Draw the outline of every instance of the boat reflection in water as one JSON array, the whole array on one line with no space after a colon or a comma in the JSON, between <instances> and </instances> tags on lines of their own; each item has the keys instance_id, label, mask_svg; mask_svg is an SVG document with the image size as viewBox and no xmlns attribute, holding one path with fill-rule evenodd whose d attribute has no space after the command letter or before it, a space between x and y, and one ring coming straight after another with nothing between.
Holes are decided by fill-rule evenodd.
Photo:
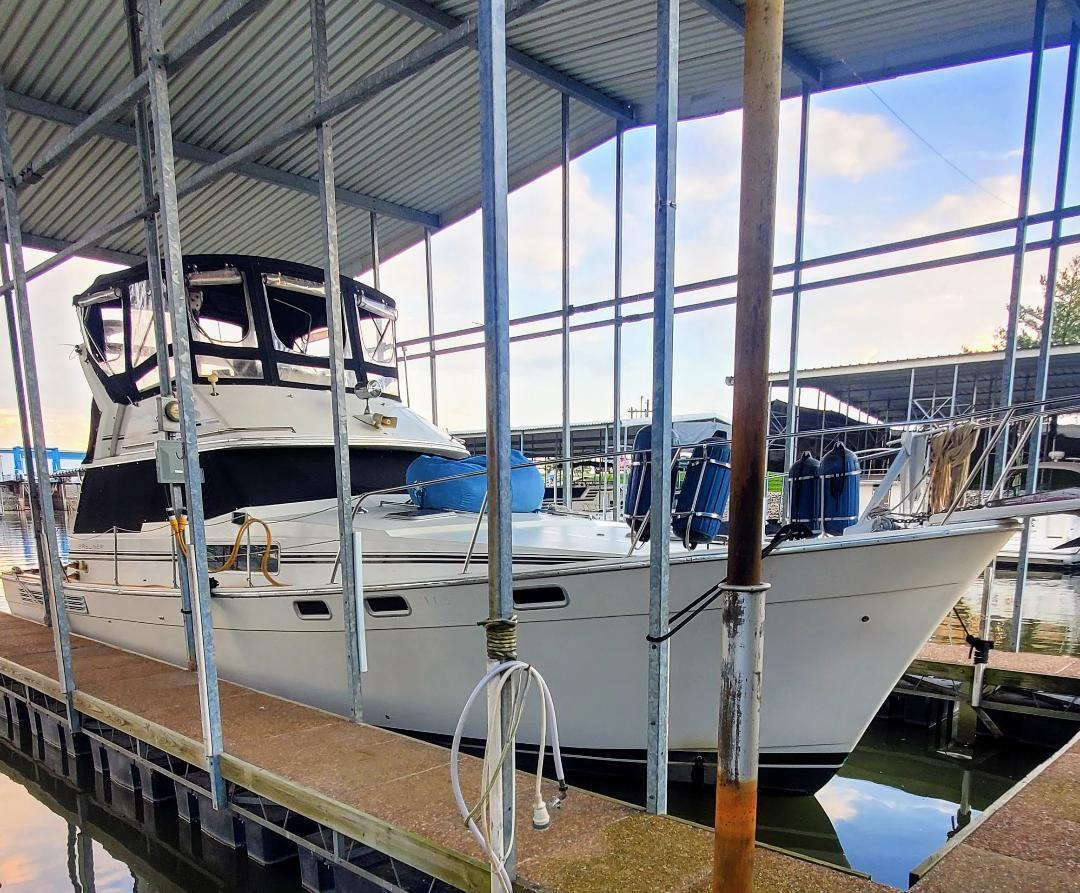
<instances>
[{"instance_id":1,"label":"boat reflection in water","mask_svg":"<svg viewBox=\"0 0 1080 893\"><path fill-rule=\"evenodd\" d=\"M51 766L35 758L28 739L19 748L0 737L0 880L4 893L36 893L40 891L86 893L153 891L157 893L207 893L211 891L234 891L238 893L299 893L301 888L296 860L269 870L248 859L243 850L231 850L204 837L197 829L178 821L173 805L153 807L134 794L107 784L85 764L77 771L73 761L67 765L66 776L56 753Z\"/></svg>"}]
</instances>

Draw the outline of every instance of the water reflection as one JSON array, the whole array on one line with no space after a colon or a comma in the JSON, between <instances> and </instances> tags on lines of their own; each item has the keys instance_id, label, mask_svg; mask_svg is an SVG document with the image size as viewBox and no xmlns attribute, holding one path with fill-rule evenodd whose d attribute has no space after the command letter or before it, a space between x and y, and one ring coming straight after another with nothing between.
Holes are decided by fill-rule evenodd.
<instances>
[{"instance_id":1,"label":"water reflection","mask_svg":"<svg viewBox=\"0 0 1080 893\"><path fill-rule=\"evenodd\" d=\"M1080 576L1051 572L1031 571L1028 576L1024 592L1024 618L1021 628L1021 650L1080 657ZM1009 641L1016 576L1014 571L998 570L991 592L991 638L1000 643ZM965 594L957 608L966 623L973 628L978 625L982 598L982 583L978 580ZM934 641L963 644L964 634L958 621L951 613L943 622L934 637Z\"/></svg>"},{"instance_id":2,"label":"water reflection","mask_svg":"<svg viewBox=\"0 0 1080 893\"><path fill-rule=\"evenodd\" d=\"M0 880L4 893L39 893L44 890L78 893L204 893L210 891L297 893L301 890L296 863L267 869L254 864L243 854L211 842L177 819L173 806L146 804L141 798L114 786L106 792L99 776L87 767L64 776L58 765L50 768L26 752L0 740Z\"/></svg>"}]
</instances>

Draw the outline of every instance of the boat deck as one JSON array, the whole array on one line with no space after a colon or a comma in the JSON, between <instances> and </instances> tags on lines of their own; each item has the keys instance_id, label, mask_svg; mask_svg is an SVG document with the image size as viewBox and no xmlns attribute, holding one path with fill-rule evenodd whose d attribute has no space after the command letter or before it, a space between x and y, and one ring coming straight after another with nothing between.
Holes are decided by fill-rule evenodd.
<instances>
[{"instance_id":1,"label":"boat deck","mask_svg":"<svg viewBox=\"0 0 1080 893\"><path fill-rule=\"evenodd\" d=\"M478 893L490 889L487 871L454 806L449 779L449 754L444 749L235 685L221 683L224 744L223 775L229 781L457 887ZM710 888L712 831L675 818L650 816L634 807L575 788L547 831L531 829L530 778L521 773L518 782L518 841L519 889L550 893L586 893L594 891L706 893ZM198 767L204 766L195 673L80 637L72 637L72 654L76 682L75 707L84 715ZM50 629L0 612L0 676L54 699L61 697ZM761 893L869 893L888 889L848 873L759 845L754 888ZM477 789L481 761L466 756L461 773L467 789Z\"/></svg>"}]
</instances>

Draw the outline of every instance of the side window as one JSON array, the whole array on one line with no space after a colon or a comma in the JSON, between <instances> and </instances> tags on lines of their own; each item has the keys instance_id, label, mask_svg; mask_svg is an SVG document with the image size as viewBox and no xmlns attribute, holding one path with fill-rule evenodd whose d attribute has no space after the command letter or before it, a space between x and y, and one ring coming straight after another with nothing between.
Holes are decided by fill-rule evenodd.
<instances>
[{"instance_id":1,"label":"side window","mask_svg":"<svg viewBox=\"0 0 1080 893\"><path fill-rule=\"evenodd\" d=\"M87 351L96 364L108 375L122 374L125 370L123 304L120 290L110 289L104 292L88 296L83 302L81 308L81 322Z\"/></svg>"}]
</instances>

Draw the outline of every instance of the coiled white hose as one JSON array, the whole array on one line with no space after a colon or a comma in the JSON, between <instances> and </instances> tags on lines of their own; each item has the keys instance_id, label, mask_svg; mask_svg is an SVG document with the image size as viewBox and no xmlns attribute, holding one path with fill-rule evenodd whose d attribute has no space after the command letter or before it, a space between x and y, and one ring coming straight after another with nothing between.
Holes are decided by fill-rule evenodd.
<instances>
[{"instance_id":1,"label":"coiled white hose","mask_svg":"<svg viewBox=\"0 0 1080 893\"><path fill-rule=\"evenodd\" d=\"M557 719L551 694L546 682L537 670L525 662L512 660L491 667L479 681L466 701L455 729L451 750L451 782L456 803L468 829L487 857L492 870L506 893L513 893L512 881L505 867L512 843L516 817L513 790L506 792L511 806L512 823L510 841L504 841L504 852L497 852L485 832L488 827L487 806L491 792L498 780L502 765L513 751L517 730L524 712L526 696L531 684L535 683L542 702L538 758L533 806L534 827L545 828L549 821L548 808L558 808L567 792L558 734ZM495 697L501 698L502 688L516 676L524 676L524 684L520 686L514 700L506 737L498 755L492 755L485 746L481 798L472 809L467 805L461 788L459 770L459 755L464 726L478 697L495 677L499 677ZM549 805L543 799L541 787L547 734L550 727L553 757L559 792ZM478 811L482 815L483 832L475 820Z\"/></svg>"}]
</instances>

